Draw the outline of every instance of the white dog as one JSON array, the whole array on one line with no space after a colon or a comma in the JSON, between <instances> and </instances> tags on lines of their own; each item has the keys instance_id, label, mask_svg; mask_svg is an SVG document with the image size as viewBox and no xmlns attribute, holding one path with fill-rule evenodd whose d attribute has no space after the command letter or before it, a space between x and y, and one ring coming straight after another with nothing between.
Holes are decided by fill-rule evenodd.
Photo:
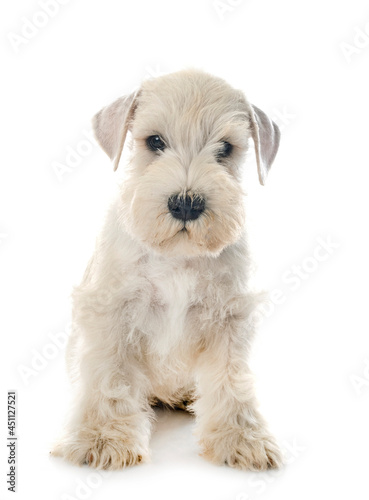
<instances>
[{"instance_id":1,"label":"white dog","mask_svg":"<svg viewBox=\"0 0 369 500\"><path fill-rule=\"evenodd\" d=\"M77 388L76 406L66 432L53 451L74 463L107 469L116 469L148 459L150 428L155 414L151 406L159 402L172 406L186 406L196 415L197 431L204 456L217 463L250 470L263 470L281 465L280 453L257 409L247 360L254 329L253 313L262 298L251 290L249 279L251 268L245 229L244 204L241 180L244 159L250 137L254 140L260 183L264 181L278 149L279 129L261 110L249 104L244 95L220 79L199 71L192 70L175 73L144 82L137 92L119 99L99 112L93 120L96 137L117 168L128 130L132 135L131 154L119 196L109 211L105 225L81 284L74 290L73 329L67 353L70 371Z\"/></svg>"}]
</instances>

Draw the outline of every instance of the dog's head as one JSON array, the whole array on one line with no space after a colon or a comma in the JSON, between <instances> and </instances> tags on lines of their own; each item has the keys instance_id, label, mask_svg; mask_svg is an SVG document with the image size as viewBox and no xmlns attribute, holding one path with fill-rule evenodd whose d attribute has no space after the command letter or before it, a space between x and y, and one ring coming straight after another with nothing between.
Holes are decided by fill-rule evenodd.
<instances>
[{"instance_id":1,"label":"dog's head","mask_svg":"<svg viewBox=\"0 0 369 500\"><path fill-rule=\"evenodd\" d=\"M237 241L241 234L244 221L243 192L240 181L242 164L250 136L254 141L260 182L263 184L277 151L279 143L279 131L276 125L259 109L249 104L241 91L235 90L222 80L199 71L182 71L144 82L137 92L119 99L99 112L93 120L96 137L117 168L128 130L132 133L132 156L126 171L127 175L121 191L121 221L132 237L152 249L165 254L182 256L217 255L227 246Z\"/></svg>"}]
</instances>

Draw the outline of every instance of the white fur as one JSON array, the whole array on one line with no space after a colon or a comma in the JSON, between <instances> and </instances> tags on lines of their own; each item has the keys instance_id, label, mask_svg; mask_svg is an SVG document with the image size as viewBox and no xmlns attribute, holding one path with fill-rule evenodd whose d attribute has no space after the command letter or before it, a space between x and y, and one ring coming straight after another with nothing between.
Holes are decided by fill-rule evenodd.
<instances>
[{"instance_id":1,"label":"white fur","mask_svg":"<svg viewBox=\"0 0 369 500\"><path fill-rule=\"evenodd\" d=\"M190 400L189 410L196 414L198 436L205 456L214 461L245 469L259 470L281 465L280 454L257 409L247 359L254 327L252 314L262 297L250 289L251 266L247 244L243 191L241 187L242 166L250 136L256 141L255 117L244 96L219 79L198 71L185 71L147 81L136 94L105 108L95 117L96 136L112 159L119 159L124 140L119 137L129 129L132 135L132 152L118 199L113 204L81 284L74 290L73 331L68 348L68 363L76 389L76 406L65 434L52 451L77 464L87 463L98 468L118 468L148 459L150 429L154 413L151 406L158 400L174 407ZM182 231L183 222L173 218L168 209L168 198L175 193L200 194L206 201L205 212L197 219L186 223L186 231ZM164 152L152 152L146 145L146 137L157 134L164 138L167 146ZM234 145L231 157L217 162L216 153L224 139Z\"/></svg>"}]
</instances>

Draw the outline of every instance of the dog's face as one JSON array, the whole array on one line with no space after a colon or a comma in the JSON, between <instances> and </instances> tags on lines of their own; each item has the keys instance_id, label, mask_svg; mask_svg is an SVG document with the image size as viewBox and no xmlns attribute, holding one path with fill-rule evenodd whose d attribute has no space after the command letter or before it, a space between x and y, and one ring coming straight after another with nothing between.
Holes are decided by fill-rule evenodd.
<instances>
[{"instance_id":1,"label":"dog's face","mask_svg":"<svg viewBox=\"0 0 369 500\"><path fill-rule=\"evenodd\" d=\"M260 181L263 182L278 147L279 136L277 127L259 110L250 106L241 92L235 90L222 80L198 71L183 71L145 82L137 93L120 99L96 115L94 123L96 135L101 145L117 165L128 128L132 134L132 152L121 194L121 221L132 237L151 249L168 255L190 257L202 255L217 256L227 246L237 241L241 234L244 222L243 193L240 181L242 165L250 137L254 138L257 154Z\"/></svg>"}]
</instances>

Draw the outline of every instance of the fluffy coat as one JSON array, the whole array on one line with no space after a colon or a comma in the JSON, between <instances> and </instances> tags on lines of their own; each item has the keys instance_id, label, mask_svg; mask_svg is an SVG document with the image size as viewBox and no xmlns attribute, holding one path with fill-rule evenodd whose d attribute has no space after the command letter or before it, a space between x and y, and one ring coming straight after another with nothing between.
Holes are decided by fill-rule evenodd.
<instances>
[{"instance_id":1,"label":"fluffy coat","mask_svg":"<svg viewBox=\"0 0 369 500\"><path fill-rule=\"evenodd\" d=\"M52 452L76 463L107 469L116 469L148 459L150 430L155 415L152 406L158 401L173 406L186 404L196 417L196 431L205 456L213 461L244 469L261 470L281 465L281 455L258 411L247 361L252 337L255 329L254 313L262 297L250 288L251 264L247 245L242 170L249 139L253 138L256 149L260 182L264 182L278 147L279 131L261 110L249 104L244 95L220 79L191 69L144 82L137 92L119 99L96 115L94 122L96 137L117 167L127 133L131 133L131 154L119 195L111 207L104 227L82 281L73 294L73 329L67 352L69 370L76 389L76 406L64 435ZM197 219L184 222L173 217L168 209L168 199L174 194L203 197L206 209ZM147 144L147 137L159 135L165 143L164 151L152 151ZM218 154L225 142L232 145L231 155L224 158Z\"/></svg>"}]
</instances>

